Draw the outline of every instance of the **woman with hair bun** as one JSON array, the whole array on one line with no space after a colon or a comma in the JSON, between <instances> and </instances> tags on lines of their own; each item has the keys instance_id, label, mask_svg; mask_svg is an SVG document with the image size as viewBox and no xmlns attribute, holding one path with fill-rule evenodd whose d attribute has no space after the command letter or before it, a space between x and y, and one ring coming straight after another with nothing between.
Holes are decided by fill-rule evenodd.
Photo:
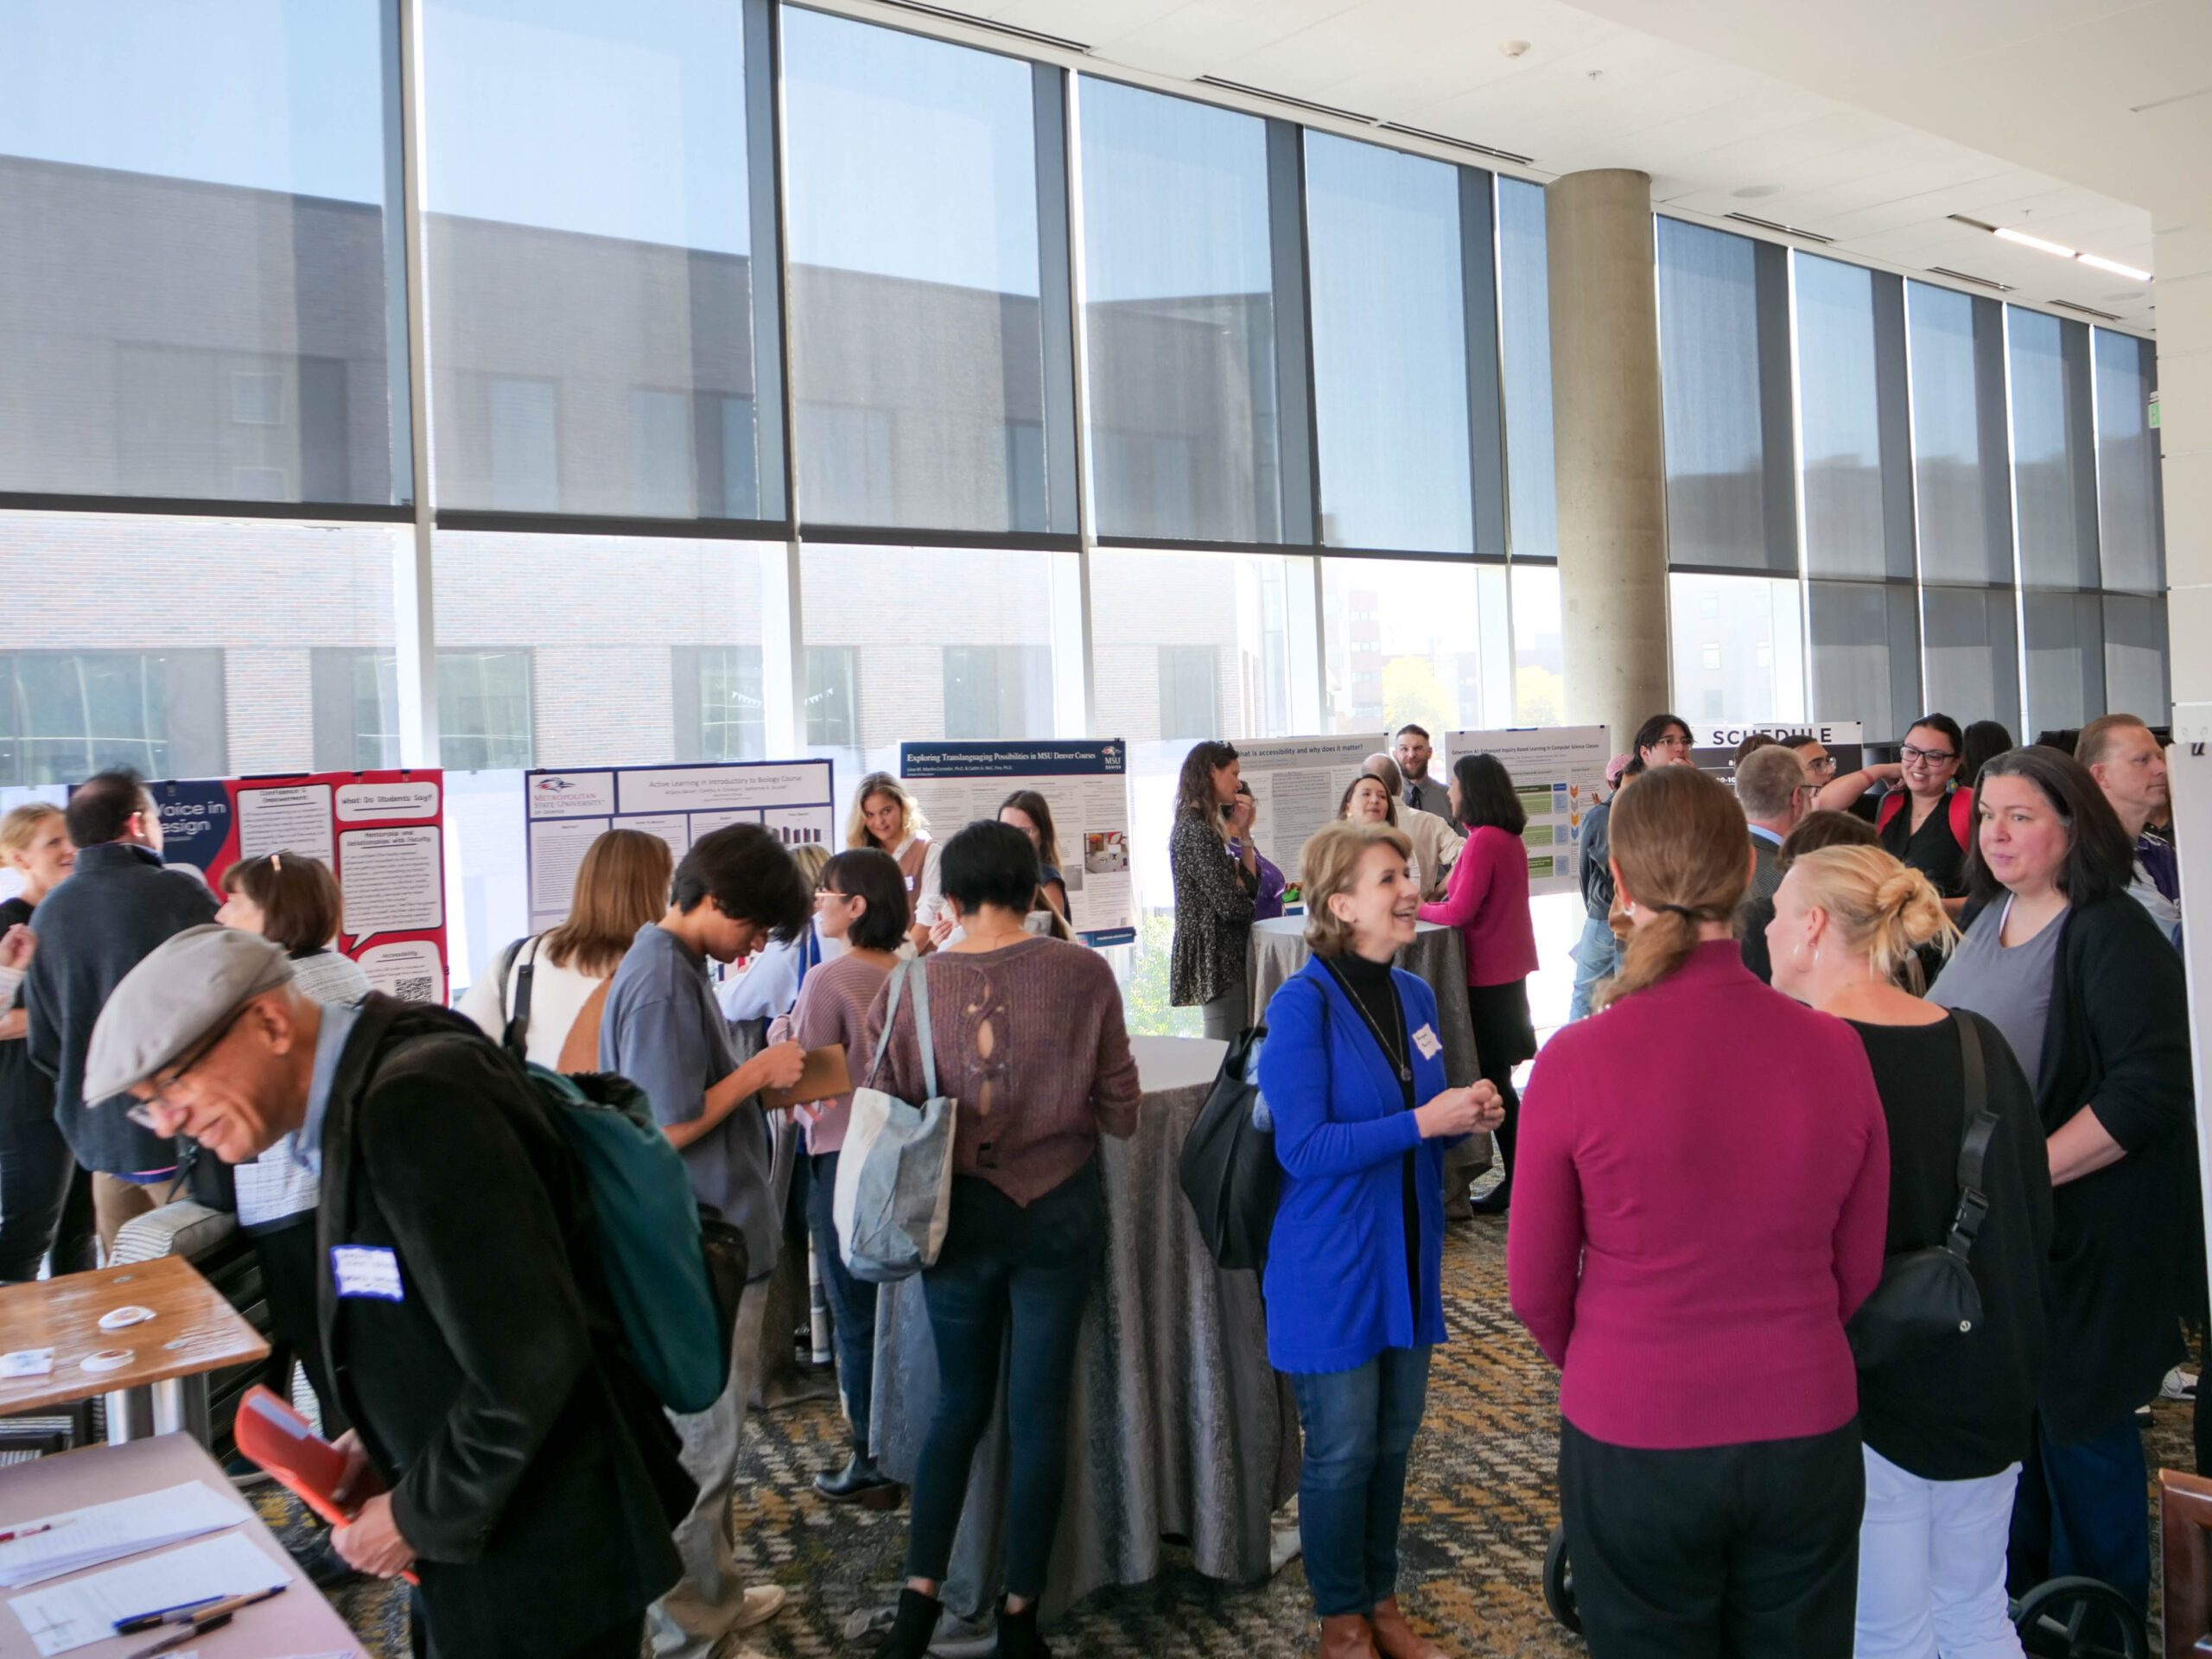
<instances>
[{"instance_id":1,"label":"woman with hair bun","mask_svg":"<svg viewBox=\"0 0 2212 1659\"><path fill-rule=\"evenodd\" d=\"M1980 1322L1938 1346L1861 1369L1859 1395L1867 1497L1860 1538L1856 1655L1864 1659L1901 1655L2019 1655L2006 1599L2007 1541L2016 1488L2030 1446L2046 1338L2039 1278L2052 1233L2050 1169L2032 1089L1998 1027L1976 1014L1948 1012L1899 987L1918 984L1923 949L1948 951L1955 936L1934 885L1878 847L1836 846L1799 855L1785 876L1767 932L1777 989L1847 1021L1866 1049L1887 1122L1891 1166L1885 1251L1890 1255L1943 1245L1958 1208L1960 1154L1970 1125L1986 1111L1993 1116L1979 1186L1988 1205L1971 1247L1969 1267L1982 1304ZM1965 1046L1970 1023L1982 1080L1972 1100Z\"/></svg>"},{"instance_id":2,"label":"woman with hair bun","mask_svg":"<svg viewBox=\"0 0 2212 1659\"><path fill-rule=\"evenodd\" d=\"M1659 766L1614 798L1609 858L1618 898L1634 921L1620 971L1598 990L1601 1012L1559 1031L1537 1058L1525 1097L1507 1254L1512 1308L1547 1355L1561 1366L1560 1503L1579 1607L1593 1654L1751 1654L1843 1659L1852 1652L1863 1478L1858 1419L1858 1379L1844 1325L1880 1277L1887 1185L1887 1134L1868 1058L1850 1027L1761 985L1742 965L1732 925L1753 868L1747 824L1730 790L1693 767Z\"/></svg>"}]
</instances>

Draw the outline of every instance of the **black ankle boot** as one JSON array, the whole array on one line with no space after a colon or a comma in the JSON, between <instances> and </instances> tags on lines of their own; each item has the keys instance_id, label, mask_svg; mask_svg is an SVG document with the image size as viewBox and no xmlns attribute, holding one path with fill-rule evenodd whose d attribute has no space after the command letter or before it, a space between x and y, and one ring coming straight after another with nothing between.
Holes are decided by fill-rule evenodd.
<instances>
[{"instance_id":1,"label":"black ankle boot","mask_svg":"<svg viewBox=\"0 0 2212 1659\"><path fill-rule=\"evenodd\" d=\"M887 1510L897 1507L902 1490L898 1484L882 1472L865 1448L855 1447L845 1467L836 1474L816 1475L812 1483L817 1493L832 1503L857 1503L872 1510Z\"/></svg>"},{"instance_id":2,"label":"black ankle boot","mask_svg":"<svg viewBox=\"0 0 2212 1659\"><path fill-rule=\"evenodd\" d=\"M1039 1606L1035 1601L1019 1611L1010 1610L1002 1599L997 1611L997 1643L994 1659L1049 1659L1050 1651L1038 1630Z\"/></svg>"},{"instance_id":3,"label":"black ankle boot","mask_svg":"<svg viewBox=\"0 0 2212 1659\"><path fill-rule=\"evenodd\" d=\"M876 1652L875 1659L925 1659L942 1611L941 1600L906 1586L901 1590L894 1623Z\"/></svg>"}]
</instances>

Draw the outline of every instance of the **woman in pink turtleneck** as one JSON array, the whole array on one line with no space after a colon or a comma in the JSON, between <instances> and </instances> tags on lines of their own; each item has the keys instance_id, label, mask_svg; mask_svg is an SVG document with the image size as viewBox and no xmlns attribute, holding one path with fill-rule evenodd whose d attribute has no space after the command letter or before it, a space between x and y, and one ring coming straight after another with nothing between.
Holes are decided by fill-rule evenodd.
<instances>
[{"instance_id":1,"label":"woman in pink turtleneck","mask_svg":"<svg viewBox=\"0 0 2212 1659\"><path fill-rule=\"evenodd\" d=\"M1752 861L1744 817L1726 787L1691 768L1660 768L1624 790L1611 810L1611 855L1618 892L1635 924L1621 973L1603 988L1604 1012L1557 1033L1537 1061L1525 1098L1508 1250L1511 1306L1546 1354L1562 1367L1560 1497L1579 1605L1593 1654L1670 1652L1847 1659L1853 1650L1858 1535L1864 1496L1854 1365L1843 1325L1880 1278L1889 1174L1885 1122L1864 1049L1848 1026L1771 991L1745 969L1729 929Z\"/></svg>"}]
</instances>

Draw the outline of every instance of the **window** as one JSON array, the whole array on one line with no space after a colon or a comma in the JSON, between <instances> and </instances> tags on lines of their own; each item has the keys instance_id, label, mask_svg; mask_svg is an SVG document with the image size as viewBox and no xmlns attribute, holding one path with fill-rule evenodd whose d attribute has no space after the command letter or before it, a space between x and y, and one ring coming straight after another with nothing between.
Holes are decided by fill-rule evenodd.
<instances>
[{"instance_id":1,"label":"window","mask_svg":"<svg viewBox=\"0 0 2212 1659\"><path fill-rule=\"evenodd\" d=\"M1808 584L1812 716L1825 721L1859 721L1871 737L1882 738L1902 733L1905 722L1920 714L1920 647L1916 594L1910 583L1886 584L1815 581Z\"/></svg>"},{"instance_id":2,"label":"window","mask_svg":"<svg viewBox=\"0 0 2212 1659\"><path fill-rule=\"evenodd\" d=\"M1196 740L1211 738L1221 729L1217 677L1219 648L1207 645L1165 645L1159 647L1160 736L1171 740Z\"/></svg>"},{"instance_id":3,"label":"window","mask_svg":"<svg viewBox=\"0 0 2212 1659\"><path fill-rule=\"evenodd\" d=\"M2101 586L2088 326L2009 306L2008 310L2014 472L2020 579L2024 586L2071 589Z\"/></svg>"},{"instance_id":4,"label":"window","mask_svg":"<svg viewBox=\"0 0 2212 1659\"><path fill-rule=\"evenodd\" d=\"M1096 512L1101 536L1236 543L1312 542L1302 372L1278 339L1277 315L1300 317L1295 129L1227 110L1088 77L1079 78L1088 380Z\"/></svg>"},{"instance_id":5,"label":"window","mask_svg":"<svg viewBox=\"0 0 2212 1659\"><path fill-rule=\"evenodd\" d=\"M371 770L397 766L401 753L396 652L391 650L369 650L325 646L311 651L314 734L313 767L318 771Z\"/></svg>"},{"instance_id":6,"label":"window","mask_svg":"<svg viewBox=\"0 0 2212 1659\"><path fill-rule=\"evenodd\" d=\"M2106 710L2103 626L2099 595L2030 591L2021 596L2025 633L2026 718L2031 733L2077 728Z\"/></svg>"},{"instance_id":7,"label":"window","mask_svg":"<svg viewBox=\"0 0 2212 1659\"><path fill-rule=\"evenodd\" d=\"M440 652L438 658L438 692L442 765L450 770L525 768L532 765L531 653L525 650L492 652Z\"/></svg>"},{"instance_id":8,"label":"window","mask_svg":"<svg viewBox=\"0 0 2212 1659\"><path fill-rule=\"evenodd\" d=\"M1410 721L1435 733L1512 724L1511 655L1507 611L1507 572L1502 565L1365 559L1328 559L1324 565L1324 631L1331 683L1329 728L1339 732L1395 729Z\"/></svg>"},{"instance_id":9,"label":"window","mask_svg":"<svg viewBox=\"0 0 2212 1659\"><path fill-rule=\"evenodd\" d=\"M803 732L804 742L812 748L855 749L859 745L855 653L854 648L808 646L805 651L806 689Z\"/></svg>"},{"instance_id":10,"label":"window","mask_svg":"<svg viewBox=\"0 0 2212 1659\"><path fill-rule=\"evenodd\" d=\"M2155 593L2165 586L2158 454L2147 423L2147 407L2156 385L2156 349L2151 342L2105 329L2094 329L2100 543L2104 587L2137 593Z\"/></svg>"},{"instance_id":11,"label":"window","mask_svg":"<svg viewBox=\"0 0 2212 1659\"><path fill-rule=\"evenodd\" d=\"M1794 257L1807 569L1812 576L1911 579L1916 569L1902 278L1833 260L1796 253Z\"/></svg>"},{"instance_id":12,"label":"window","mask_svg":"<svg viewBox=\"0 0 2212 1659\"><path fill-rule=\"evenodd\" d=\"M1795 573L1798 563L1789 382L1787 252L1781 247L1662 217L1657 221L1658 303L1670 562L1677 567L1710 567Z\"/></svg>"},{"instance_id":13,"label":"window","mask_svg":"<svg viewBox=\"0 0 2212 1659\"><path fill-rule=\"evenodd\" d=\"M2016 734L2021 733L2018 647L2014 592L2005 588L1973 589L1928 586L1921 594L1928 707L1949 714L1963 726L1980 719L1994 719Z\"/></svg>"},{"instance_id":14,"label":"window","mask_svg":"<svg viewBox=\"0 0 2212 1659\"><path fill-rule=\"evenodd\" d=\"M2171 707L2168 675L2168 626L2165 598L2107 593L2102 601L2107 710L2135 712L2154 723L2161 723Z\"/></svg>"},{"instance_id":15,"label":"window","mask_svg":"<svg viewBox=\"0 0 2212 1659\"><path fill-rule=\"evenodd\" d=\"M756 645L677 647L672 652L676 740L673 757L679 761L741 761L768 759L762 650Z\"/></svg>"},{"instance_id":16,"label":"window","mask_svg":"<svg viewBox=\"0 0 2212 1659\"><path fill-rule=\"evenodd\" d=\"M799 407L798 509L807 522L1000 532L1075 530L1073 397L1059 73L1016 60L798 8L781 12L793 327L792 394ZM810 421L815 405L861 419Z\"/></svg>"},{"instance_id":17,"label":"window","mask_svg":"<svg viewBox=\"0 0 2212 1659\"><path fill-rule=\"evenodd\" d=\"M1921 578L1923 582L2010 585L2014 578L2001 303L1917 282L1907 282L1906 296L1917 534Z\"/></svg>"},{"instance_id":18,"label":"window","mask_svg":"<svg viewBox=\"0 0 2212 1659\"><path fill-rule=\"evenodd\" d=\"M1049 648L1033 645L948 645L943 651L944 737L956 740L982 740L1050 735L1051 668ZM1044 729L1033 728L1032 710L1046 710Z\"/></svg>"},{"instance_id":19,"label":"window","mask_svg":"<svg viewBox=\"0 0 2212 1659\"><path fill-rule=\"evenodd\" d=\"M1566 724L1560 584L1556 565L1527 565L1516 563L1510 570L1512 655L1514 678L1511 723L1528 725Z\"/></svg>"},{"instance_id":20,"label":"window","mask_svg":"<svg viewBox=\"0 0 2212 1659\"><path fill-rule=\"evenodd\" d=\"M1674 615L1674 687L1679 702L1709 712L1707 716L1731 720L1801 720L1806 718L1799 586L1797 582L1678 573L1669 577ZM1708 595L1717 602L1718 618L1708 620L1700 613Z\"/></svg>"},{"instance_id":21,"label":"window","mask_svg":"<svg viewBox=\"0 0 2212 1659\"><path fill-rule=\"evenodd\" d=\"M1337 546L1503 554L1489 175L1363 143L1306 131L1305 150L1322 542Z\"/></svg>"},{"instance_id":22,"label":"window","mask_svg":"<svg viewBox=\"0 0 2212 1659\"><path fill-rule=\"evenodd\" d=\"M1555 558L1557 550L1545 191L1540 185L1500 176L1496 181L1500 323L1500 372L1504 416L1511 554L1515 558Z\"/></svg>"},{"instance_id":23,"label":"window","mask_svg":"<svg viewBox=\"0 0 2212 1659\"><path fill-rule=\"evenodd\" d=\"M652 7L613 8L573 0L427 0L423 10L429 310L441 505L447 507L665 517L782 518L779 314L773 280L755 281L752 250L772 246L772 208L756 124L766 120L766 0L661 0Z\"/></svg>"},{"instance_id":24,"label":"window","mask_svg":"<svg viewBox=\"0 0 2212 1659\"><path fill-rule=\"evenodd\" d=\"M32 5L10 8L0 58L0 223L8 226L0 287L0 490L53 493L381 505L411 499L397 176L397 12L391 0L264 0L224 7Z\"/></svg>"},{"instance_id":25,"label":"window","mask_svg":"<svg viewBox=\"0 0 2212 1659\"><path fill-rule=\"evenodd\" d=\"M34 651L0 652L0 785L74 784L106 767L131 766L149 779L220 776L226 772L223 654L219 651Z\"/></svg>"}]
</instances>

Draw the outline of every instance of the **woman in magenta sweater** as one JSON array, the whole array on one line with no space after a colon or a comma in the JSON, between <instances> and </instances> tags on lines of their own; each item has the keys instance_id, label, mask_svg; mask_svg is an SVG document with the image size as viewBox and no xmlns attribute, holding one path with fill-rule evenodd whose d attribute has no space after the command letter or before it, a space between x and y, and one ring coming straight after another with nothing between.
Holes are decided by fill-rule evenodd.
<instances>
[{"instance_id":1,"label":"woman in magenta sweater","mask_svg":"<svg viewBox=\"0 0 2212 1659\"><path fill-rule=\"evenodd\" d=\"M1444 899L1421 906L1420 918L1457 928L1462 933L1471 1028L1480 1075L1497 1088L1506 1114L1495 1138L1505 1166L1503 1178L1472 1208L1478 1213L1502 1213L1508 1208L1514 1174L1520 1103L1512 1082L1512 1070L1537 1052L1525 982L1538 965L1530 910L1527 849L1522 837L1527 818L1506 769L1495 756L1485 753L1459 756L1451 770L1450 797L1455 819L1465 828L1467 842L1452 868Z\"/></svg>"},{"instance_id":2,"label":"woman in magenta sweater","mask_svg":"<svg viewBox=\"0 0 2212 1659\"><path fill-rule=\"evenodd\" d=\"M1621 970L1599 993L1602 1013L1554 1034L1532 1074L1507 1254L1512 1308L1548 1357L1562 1366L1560 1499L1578 1602L1592 1654L1772 1656L1845 1659L1852 1653L1864 1483L1854 1364L1844 1324L1879 1280L1887 1221L1887 1129L1865 1049L1849 1026L1773 992L1745 969L1730 928L1752 866L1745 820L1724 785L1684 766L1651 771L1618 797L1611 816L1611 860L1619 898L1634 924Z\"/></svg>"}]
</instances>

